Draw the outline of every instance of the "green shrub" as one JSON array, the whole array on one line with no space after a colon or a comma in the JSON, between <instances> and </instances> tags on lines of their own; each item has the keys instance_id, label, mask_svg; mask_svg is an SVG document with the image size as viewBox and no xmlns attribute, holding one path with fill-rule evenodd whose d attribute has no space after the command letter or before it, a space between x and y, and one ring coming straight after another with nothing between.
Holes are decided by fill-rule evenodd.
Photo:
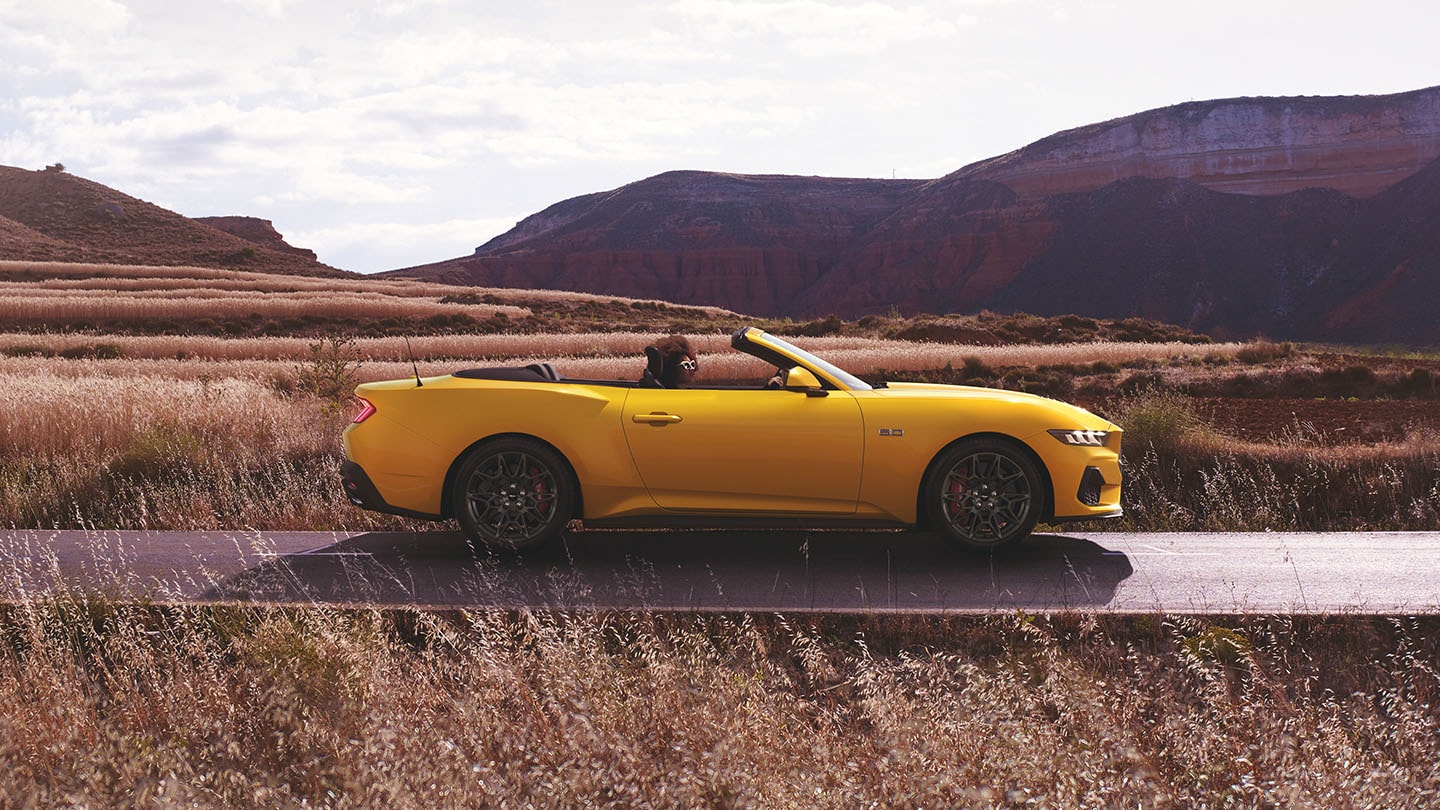
<instances>
[{"instance_id":1,"label":"green shrub","mask_svg":"<svg viewBox=\"0 0 1440 810\"><path fill-rule=\"evenodd\" d=\"M1189 397L1177 392L1152 387L1144 389L1121 400L1114 419L1124 430L1124 446L1138 450L1149 449L1164 453L1170 453L1199 439L1215 437L1214 431L1197 413Z\"/></svg>"},{"instance_id":2,"label":"green shrub","mask_svg":"<svg viewBox=\"0 0 1440 810\"><path fill-rule=\"evenodd\" d=\"M337 404L349 397L357 383L357 371L362 366L353 337L332 337L322 341L309 344L310 359L297 368L296 390L323 400Z\"/></svg>"},{"instance_id":3,"label":"green shrub","mask_svg":"<svg viewBox=\"0 0 1440 810\"><path fill-rule=\"evenodd\" d=\"M1373 393L1378 381L1378 376L1373 368L1358 364L1339 369L1328 369L1321 373L1319 382L1326 387L1328 393L1333 396L1366 396Z\"/></svg>"},{"instance_id":4,"label":"green shrub","mask_svg":"<svg viewBox=\"0 0 1440 810\"><path fill-rule=\"evenodd\" d=\"M1195 663L1206 665L1220 665L1228 667L1243 667L1247 665L1254 646L1247 637L1237 630L1217 625L1211 625L1197 633L1184 638L1182 642L1182 648Z\"/></svg>"},{"instance_id":5,"label":"green shrub","mask_svg":"<svg viewBox=\"0 0 1440 810\"><path fill-rule=\"evenodd\" d=\"M1396 394L1400 396L1412 396L1422 398L1434 397L1440 390L1435 373L1424 367L1416 367L1407 375L1398 380L1393 387Z\"/></svg>"},{"instance_id":6,"label":"green shrub","mask_svg":"<svg viewBox=\"0 0 1440 810\"><path fill-rule=\"evenodd\" d=\"M130 443L113 458L106 467L107 473L112 477L134 481L157 481L174 478L188 470L203 467L205 458L205 448L197 436L174 426L158 425L135 434Z\"/></svg>"},{"instance_id":7,"label":"green shrub","mask_svg":"<svg viewBox=\"0 0 1440 810\"><path fill-rule=\"evenodd\" d=\"M6 347L3 351L6 356L17 357L52 356L56 353L53 350L39 346L27 344L19 344Z\"/></svg>"},{"instance_id":8,"label":"green shrub","mask_svg":"<svg viewBox=\"0 0 1440 810\"><path fill-rule=\"evenodd\" d=\"M118 359L124 356L124 350L116 344L110 343L91 344L75 346L64 349L59 352L60 356L66 359Z\"/></svg>"},{"instance_id":9,"label":"green shrub","mask_svg":"<svg viewBox=\"0 0 1440 810\"><path fill-rule=\"evenodd\" d=\"M845 322L836 315L832 314L824 318L799 325L792 333L796 335L810 337L816 337L841 334Z\"/></svg>"},{"instance_id":10,"label":"green shrub","mask_svg":"<svg viewBox=\"0 0 1440 810\"><path fill-rule=\"evenodd\" d=\"M964 358L960 371L961 379L969 381L989 381L994 379L997 375L996 371L981 358L972 355Z\"/></svg>"},{"instance_id":11,"label":"green shrub","mask_svg":"<svg viewBox=\"0 0 1440 810\"><path fill-rule=\"evenodd\" d=\"M1240 348L1236 353L1236 358L1245 364L1260 365L1292 357L1295 353L1295 346L1289 342L1276 343L1266 340L1259 340Z\"/></svg>"}]
</instances>

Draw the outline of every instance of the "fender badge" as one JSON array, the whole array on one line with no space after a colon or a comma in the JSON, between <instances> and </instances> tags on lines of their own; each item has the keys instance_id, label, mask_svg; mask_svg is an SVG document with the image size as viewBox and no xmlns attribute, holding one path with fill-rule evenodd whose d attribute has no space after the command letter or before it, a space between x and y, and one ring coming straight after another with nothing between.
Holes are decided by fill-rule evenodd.
<instances>
[{"instance_id":1,"label":"fender badge","mask_svg":"<svg viewBox=\"0 0 1440 810\"><path fill-rule=\"evenodd\" d=\"M887 428L880 428L878 432L880 436L884 437L885 436L902 437L904 434L904 429Z\"/></svg>"}]
</instances>

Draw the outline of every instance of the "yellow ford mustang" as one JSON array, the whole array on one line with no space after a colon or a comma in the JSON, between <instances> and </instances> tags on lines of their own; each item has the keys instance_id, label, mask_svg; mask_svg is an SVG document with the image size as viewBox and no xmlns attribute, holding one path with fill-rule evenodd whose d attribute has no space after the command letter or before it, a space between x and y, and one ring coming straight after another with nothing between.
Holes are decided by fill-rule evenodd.
<instances>
[{"instance_id":1,"label":"yellow ford mustang","mask_svg":"<svg viewBox=\"0 0 1440 810\"><path fill-rule=\"evenodd\" d=\"M351 502L366 509L436 520L454 517L467 534L488 547L518 551L553 539L575 518L590 527L644 526L917 527L939 531L962 546L989 551L1019 542L1039 523L1120 516L1119 427L1080 408L1033 395L985 388L909 383L870 384L775 336L748 326L733 333L731 346L776 367L778 387L700 384L678 389L647 387L631 380L565 379L550 364L460 371L448 376L367 383L356 387L362 408L344 433L343 486Z\"/></svg>"}]
</instances>

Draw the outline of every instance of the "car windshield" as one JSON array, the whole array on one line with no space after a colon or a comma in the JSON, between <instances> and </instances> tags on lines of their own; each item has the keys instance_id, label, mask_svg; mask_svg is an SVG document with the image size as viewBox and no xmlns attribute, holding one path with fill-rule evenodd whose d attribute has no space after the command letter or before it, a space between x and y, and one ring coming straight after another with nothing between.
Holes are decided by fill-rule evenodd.
<instances>
[{"instance_id":1,"label":"car windshield","mask_svg":"<svg viewBox=\"0 0 1440 810\"><path fill-rule=\"evenodd\" d=\"M766 339L786 352L830 376L846 388L852 390L870 390L872 386L844 370L782 339L767 333Z\"/></svg>"}]
</instances>

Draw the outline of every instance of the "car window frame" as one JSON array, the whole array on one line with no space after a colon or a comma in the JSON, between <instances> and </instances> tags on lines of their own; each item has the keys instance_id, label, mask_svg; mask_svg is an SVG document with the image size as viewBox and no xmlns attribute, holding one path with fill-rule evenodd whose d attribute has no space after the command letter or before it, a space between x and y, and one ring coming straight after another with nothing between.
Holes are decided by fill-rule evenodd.
<instances>
[{"instance_id":1,"label":"car window frame","mask_svg":"<svg viewBox=\"0 0 1440 810\"><path fill-rule=\"evenodd\" d=\"M786 368L796 365L805 366L819 378L823 387L830 390L864 391L873 390L872 386L854 375L827 361L785 340L749 325L738 330L732 335L732 347L781 368Z\"/></svg>"}]
</instances>

